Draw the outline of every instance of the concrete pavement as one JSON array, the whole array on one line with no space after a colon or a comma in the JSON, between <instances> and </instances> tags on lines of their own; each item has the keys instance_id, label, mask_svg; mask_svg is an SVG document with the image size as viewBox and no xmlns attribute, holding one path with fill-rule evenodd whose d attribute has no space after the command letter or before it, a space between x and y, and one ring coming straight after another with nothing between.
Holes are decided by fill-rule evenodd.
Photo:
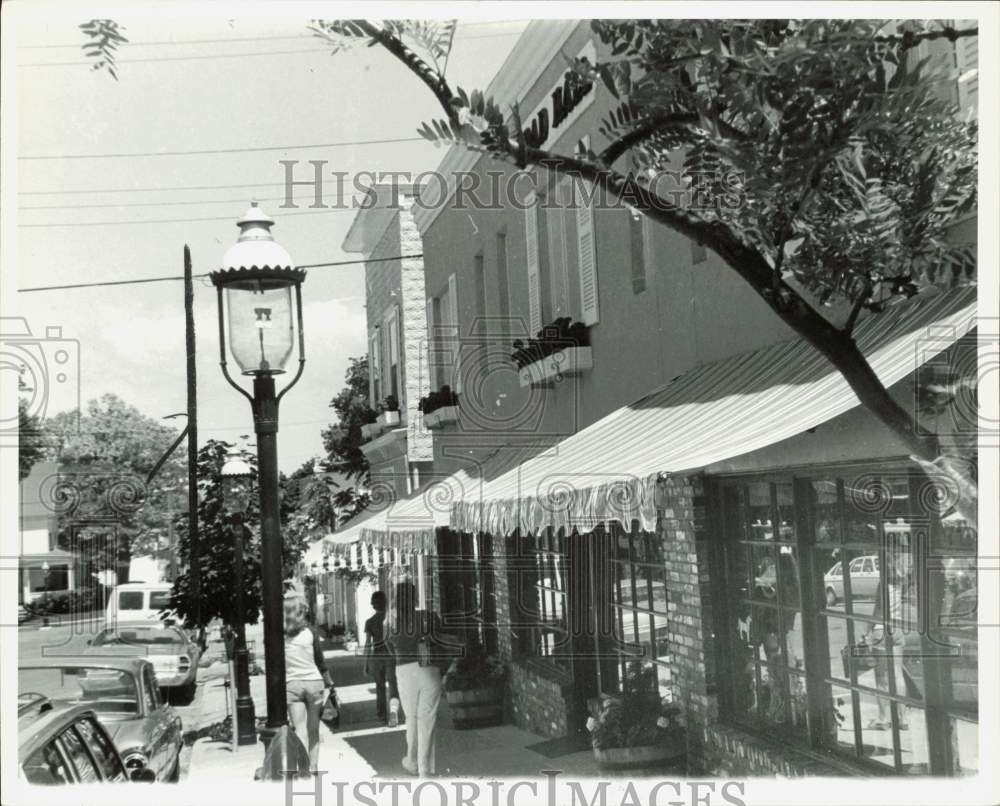
<instances>
[{"instance_id":1,"label":"concrete pavement","mask_svg":"<svg viewBox=\"0 0 1000 806\"><path fill-rule=\"evenodd\" d=\"M405 751L405 726L389 729L376 720L374 686L362 673L363 659L353 653L337 650L325 653L342 707L340 728L335 731L322 726L319 768L327 773L326 780L402 779L409 777L400 764ZM456 730L452 726L446 702L443 698L438 720L437 763L439 776L490 779L500 777L541 777L544 770L559 770L568 775L582 777L600 774L590 749L550 759L529 748L545 739L509 725L488 728ZM245 745L233 753L230 742L209 736L207 729L227 718L225 679L206 679L203 687L199 723L191 746L186 781L252 780L255 770L263 763L263 745ZM266 715L265 678L260 675L251 678L251 689L258 717Z\"/></svg>"}]
</instances>

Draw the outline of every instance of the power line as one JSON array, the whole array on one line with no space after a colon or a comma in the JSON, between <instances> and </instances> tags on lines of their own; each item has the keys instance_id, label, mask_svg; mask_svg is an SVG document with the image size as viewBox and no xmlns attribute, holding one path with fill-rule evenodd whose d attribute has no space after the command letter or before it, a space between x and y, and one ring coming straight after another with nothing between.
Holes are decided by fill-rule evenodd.
<instances>
[{"instance_id":1,"label":"power line","mask_svg":"<svg viewBox=\"0 0 1000 806\"><path fill-rule=\"evenodd\" d=\"M222 44L264 41L280 41L314 39L309 35L293 35L275 36L271 35L255 37L241 37L218 39L172 40L129 41L125 44L135 46L168 46L202 44ZM527 22L527 20L498 20L494 21L460 22L457 29L473 27L519 24ZM23 50L29 49L80 48L81 44L40 44L38 45L21 45L16 49ZM492 37L498 35L482 35L475 37L465 37L470 39Z\"/></svg>"},{"instance_id":2,"label":"power line","mask_svg":"<svg viewBox=\"0 0 1000 806\"><path fill-rule=\"evenodd\" d=\"M116 59L117 65L157 62L199 60L227 58L241 58L265 56L290 55L309 53L328 54L328 47L315 47L306 49L263 51L232 53L218 53L175 56L162 56ZM38 62L26 62L18 63L16 67L23 68L90 65L94 63L87 60L70 60L68 61ZM487 35L455 38L460 41L519 36L521 31Z\"/></svg>"},{"instance_id":3,"label":"power line","mask_svg":"<svg viewBox=\"0 0 1000 806\"><path fill-rule=\"evenodd\" d=\"M158 282L183 280L183 276L162 276L158 277L108 281L97 281L88 283L70 284L24 288L18 289L18 293L24 293L85 288L143 284ZM413 253L379 258L350 260L296 265L297 269L311 269L386 262L405 259L422 258L423 253ZM196 278L210 277L210 273L206 272L192 275Z\"/></svg>"},{"instance_id":4,"label":"power line","mask_svg":"<svg viewBox=\"0 0 1000 806\"><path fill-rule=\"evenodd\" d=\"M258 183L254 184L246 184L195 186L134 188L115 188L81 189L42 191L19 191L17 195L61 195L84 194L113 193L156 192L235 189L284 187L284 183Z\"/></svg>"},{"instance_id":5,"label":"power line","mask_svg":"<svg viewBox=\"0 0 1000 806\"><path fill-rule=\"evenodd\" d=\"M206 217L170 219L98 221L92 222L64 222L17 224L19 228L83 227L156 224L189 223L203 221L209 221L232 220L232 216L210 216ZM333 212L344 212L343 208L337 209L311 210L276 214L283 217L305 215L312 215L327 214Z\"/></svg>"},{"instance_id":6,"label":"power line","mask_svg":"<svg viewBox=\"0 0 1000 806\"><path fill-rule=\"evenodd\" d=\"M153 201L86 204L63 204L24 206L18 207L18 211L58 209L87 209L141 207L174 206L209 204L225 204L247 203L246 197L236 199L168 201L158 202ZM259 202L286 201L286 196L258 198L254 199ZM333 208L330 212L355 211L350 208ZM308 199L298 198L300 199L292 199L293 202L304 202ZM315 201L314 193L310 200Z\"/></svg>"},{"instance_id":7,"label":"power line","mask_svg":"<svg viewBox=\"0 0 1000 806\"><path fill-rule=\"evenodd\" d=\"M140 152L95 154L64 154L19 156L17 160L49 160L123 158L140 157L207 155L215 154L294 150L393 144L409 142L424 142L424 138L412 137L329 143L276 146L196 150L184 151Z\"/></svg>"},{"instance_id":8,"label":"power line","mask_svg":"<svg viewBox=\"0 0 1000 806\"><path fill-rule=\"evenodd\" d=\"M227 58L243 58L263 56L289 55L307 53L324 54L328 51L324 48L311 48L307 49L264 51L233 53L221 53L179 56L161 56L119 59L115 60L116 65L122 65L155 62L182 61ZM94 63L86 60L73 60L67 61L20 63L16 67L25 68L82 65L89 65Z\"/></svg>"}]
</instances>

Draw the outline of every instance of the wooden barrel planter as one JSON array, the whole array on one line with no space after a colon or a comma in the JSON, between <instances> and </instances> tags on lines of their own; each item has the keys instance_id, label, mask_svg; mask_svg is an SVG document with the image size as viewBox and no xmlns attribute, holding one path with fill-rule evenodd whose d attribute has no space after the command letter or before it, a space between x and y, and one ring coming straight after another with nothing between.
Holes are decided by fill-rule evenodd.
<instances>
[{"instance_id":1,"label":"wooden barrel planter","mask_svg":"<svg viewBox=\"0 0 1000 806\"><path fill-rule=\"evenodd\" d=\"M607 748L593 748L595 758L600 766L611 768L630 768L660 766L664 766L668 763L683 759L685 753L683 747L673 742L660 744L629 747Z\"/></svg>"},{"instance_id":2,"label":"wooden barrel planter","mask_svg":"<svg viewBox=\"0 0 1000 806\"><path fill-rule=\"evenodd\" d=\"M503 688L498 686L446 692L447 700L454 727L460 729L465 728L489 726L501 724L503 717Z\"/></svg>"}]
</instances>

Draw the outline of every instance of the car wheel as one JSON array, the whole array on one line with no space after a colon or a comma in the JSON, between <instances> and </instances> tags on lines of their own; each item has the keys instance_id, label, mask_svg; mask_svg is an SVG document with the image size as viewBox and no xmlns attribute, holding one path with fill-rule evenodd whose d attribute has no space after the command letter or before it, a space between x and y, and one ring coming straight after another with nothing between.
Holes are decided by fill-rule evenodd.
<instances>
[{"instance_id":1,"label":"car wheel","mask_svg":"<svg viewBox=\"0 0 1000 806\"><path fill-rule=\"evenodd\" d=\"M838 599L837 595L835 591L831 586L826 589L826 602L828 607L832 607L837 603Z\"/></svg>"},{"instance_id":2,"label":"car wheel","mask_svg":"<svg viewBox=\"0 0 1000 806\"><path fill-rule=\"evenodd\" d=\"M187 705L191 703L195 697L197 685L196 680L192 680L192 681L182 686L175 689L176 695L179 699L181 705Z\"/></svg>"}]
</instances>

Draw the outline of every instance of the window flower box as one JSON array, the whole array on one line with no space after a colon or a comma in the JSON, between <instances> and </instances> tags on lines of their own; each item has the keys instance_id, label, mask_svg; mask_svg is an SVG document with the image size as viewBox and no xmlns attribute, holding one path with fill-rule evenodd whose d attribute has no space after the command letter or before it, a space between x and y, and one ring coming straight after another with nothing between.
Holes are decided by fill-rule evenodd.
<instances>
[{"instance_id":1,"label":"window flower box","mask_svg":"<svg viewBox=\"0 0 1000 806\"><path fill-rule=\"evenodd\" d=\"M565 377L578 375L593 368L592 349L587 347L567 347L548 356L525 366L519 370L520 386L525 387L549 386Z\"/></svg>"},{"instance_id":2,"label":"window flower box","mask_svg":"<svg viewBox=\"0 0 1000 806\"><path fill-rule=\"evenodd\" d=\"M520 386L547 386L567 375L575 375L592 368L592 356L589 340L589 327L579 322L574 322L568 317L562 317L541 329L536 336L525 341L517 340L513 342L514 350L511 357L519 370Z\"/></svg>"},{"instance_id":3,"label":"window flower box","mask_svg":"<svg viewBox=\"0 0 1000 806\"><path fill-rule=\"evenodd\" d=\"M383 427L382 423L377 421L372 423L361 425L361 436L364 441L370 441L374 439L382 433Z\"/></svg>"},{"instance_id":4,"label":"window flower box","mask_svg":"<svg viewBox=\"0 0 1000 806\"><path fill-rule=\"evenodd\" d=\"M443 406L423 415L423 421L426 428L431 429L438 429L448 424L457 422L458 416L458 406Z\"/></svg>"},{"instance_id":5,"label":"window flower box","mask_svg":"<svg viewBox=\"0 0 1000 806\"><path fill-rule=\"evenodd\" d=\"M378 417L377 424L384 428L388 428L397 427L400 423L400 411L384 410Z\"/></svg>"},{"instance_id":6,"label":"window flower box","mask_svg":"<svg viewBox=\"0 0 1000 806\"><path fill-rule=\"evenodd\" d=\"M432 392L420 400L418 407L423 416L424 425L429 429L440 428L449 423L457 422L457 416L459 401L459 394L452 391L450 386L444 385L437 392Z\"/></svg>"}]
</instances>

